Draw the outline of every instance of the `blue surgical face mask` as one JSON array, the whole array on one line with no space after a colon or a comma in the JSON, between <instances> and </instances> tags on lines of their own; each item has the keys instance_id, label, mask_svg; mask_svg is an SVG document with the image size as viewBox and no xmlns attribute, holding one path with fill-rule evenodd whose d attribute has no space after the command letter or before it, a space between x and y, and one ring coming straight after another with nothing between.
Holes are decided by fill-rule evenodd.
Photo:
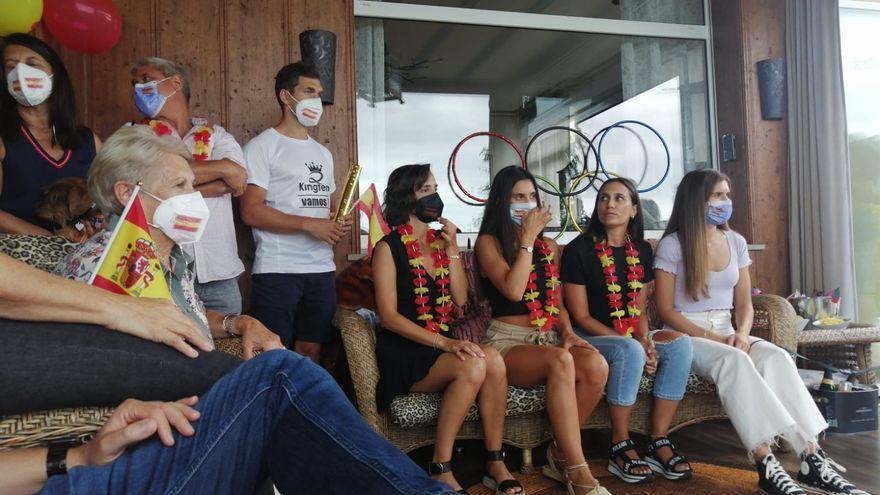
<instances>
[{"instance_id":1,"label":"blue surgical face mask","mask_svg":"<svg viewBox=\"0 0 880 495\"><path fill-rule=\"evenodd\" d=\"M709 201L706 216L707 223L717 226L723 225L728 222L732 215L733 207L731 200L723 200L719 201Z\"/></svg>"},{"instance_id":2,"label":"blue surgical face mask","mask_svg":"<svg viewBox=\"0 0 880 495\"><path fill-rule=\"evenodd\" d=\"M516 225L521 226L522 224L522 218L531 210L537 207L537 202L529 202L525 203L511 203L510 208L510 215L512 220Z\"/></svg>"},{"instance_id":3,"label":"blue surgical face mask","mask_svg":"<svg viewBox=\"0 0 880 495\"><path fill-rule=\"evenodd\" d=\"M149 118L153 118L159 114L167 100L176 93L176 89L172 94L166 96L161 94L158 88L158 84L170 78L170 77L157 81L156 80L143 83L135 84L133 94L134 103L138 110L144 115Z\"/></svg>"}]
</instances>

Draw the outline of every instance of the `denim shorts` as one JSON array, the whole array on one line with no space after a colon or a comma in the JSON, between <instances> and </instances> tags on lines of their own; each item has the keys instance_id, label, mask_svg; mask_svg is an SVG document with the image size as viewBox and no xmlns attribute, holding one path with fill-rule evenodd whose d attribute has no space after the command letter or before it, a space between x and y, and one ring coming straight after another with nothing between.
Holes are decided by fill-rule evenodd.
<instances>
[{"instance_id":1,"label":"denim shorts","mask_svg":"<svg viewBox=\"0 0 880 495\"><path fill-rule=\"evenodd\" d=\"M253 274L252 279L253 284L251 300L254 316L268 328L280 336L283 344L288 347L299 341L315 343L328 343L332 335L331 323L336 307L335 272L301 274L273 273Z\"/></svg>"}]
</instances>

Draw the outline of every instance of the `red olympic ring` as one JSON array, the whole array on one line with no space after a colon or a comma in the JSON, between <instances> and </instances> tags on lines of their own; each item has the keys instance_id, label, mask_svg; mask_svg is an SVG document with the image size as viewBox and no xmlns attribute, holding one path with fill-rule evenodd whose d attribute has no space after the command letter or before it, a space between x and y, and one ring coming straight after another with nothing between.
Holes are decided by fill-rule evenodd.
<instances>
[{"instance_id":1,"label":"red olympic ring","mask_svg":"<svg viewBox=\"0 0 880 495\"><path fill-rule=\"evenodd\" d=\"M450 158L450 165L455 183L464 194L468 197L479 203L486 203L489 198L480 198L469 193L460 182L456 169L456 159L458 151L465 142L472 138L483 135L498 138L504 141L512 147L516 152L521 161L522 168L526 169L526 165L525 158L519 148L507 137L497 133L491 132L483 131L473 133L461 140L454 149Z\"/></svg>"}]
</instances>

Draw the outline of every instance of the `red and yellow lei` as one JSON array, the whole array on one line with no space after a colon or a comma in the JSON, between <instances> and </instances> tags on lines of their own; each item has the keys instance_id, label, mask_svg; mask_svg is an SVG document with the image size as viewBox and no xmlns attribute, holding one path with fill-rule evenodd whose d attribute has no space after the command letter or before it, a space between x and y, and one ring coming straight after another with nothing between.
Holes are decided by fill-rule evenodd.
<instances>
[{"instance_id":1,"label":"red and yellow lei","mask_svg":"<svg viewBox=\"0 0 880 495\"><path fill-rule=\"evenodd\" d=\"M213 128L208 125L199 125L194 134L193 133L194 143L193 156L196 161L204 161L209 159L210 147L210 141L212 136Z\"/></svg>"},{"instance_id":2,"label":"red and yellow lei","mask_svg":"<svg viewBox=\"0 0 880 495\"><path fill-rule=\"evenodd\" d=\"M637 298L643 285L641 281L644 274L644 267L640 265L639 253L631 239L627 237L625 245L626 249L628 300L625 311L621 292L622 288L618 281L615 262L611 249L606 240L595 244L595 248L605 276L609 302L614 329L622 335L631 336L638 331L641 313L638 307Z\"/></svg>"},{"instance_id":3,"label":"red and yellow lei","mask_svg":"<svg viewBox=\"0 0 880 495\"><path fill-rule=\"evenodd\" d=\"M145 119L141 121L141 124L149 126L153 130L155 134L159 136L172 135L173 131L171 127L161 120L155 119Z\"/></svg>"},{"instance_id":4,"label":"red and yellow lei","mask_svg":"<svg viewBox=\"0 0 880 495\"><path fill-rule=\"evenodd\" d=\"M213 131L212 127L206 124L202 124L197 127L193 135L194 145L192 154L195 161L204 161L209 159L210 147L210 143ZM163 121L158 119L143 119L141 124L149 126L158 136L173 135L173 131L171 127Z\"/></svg>"},{"instance_id":5,"label":"red and yellow lei","mask_svg":"<svg viewBox=\"0 0 880 495\"><path fill-rule=\"evenodd\" d=\"M427 272L417 238L413 234L413 229L411 225L404 225L396 228L406 249L413 280L417 318L424 323L426 330L432 333L448 332L451 319L450 313L452 309L450 290L449 258L445 249L445 241L441 238L439 230L427 230L427 241L432 251L431 255L434 262L434 279L439 292L434 309L437 315L436 319L432 313L427 282Z\"/></svg>"},{"instance_id":6,"label":"red and yellow lei","mask_svg":"<svg viewBox=\"0 0 880 495\"><path fill-rule=\"evenodd\" d=\"M545 296L543 305L539 299L540 293L537 286L537 274L535 264L532 265L528 280L526 291L523 297L529 310L530 323L539 331L546 332L554 328L559 319L560 285L558 266L554 261L555 256L548 243L542 240L535 241L534 247L541 256L545 278Z\"/></svg>"}]
</instances>

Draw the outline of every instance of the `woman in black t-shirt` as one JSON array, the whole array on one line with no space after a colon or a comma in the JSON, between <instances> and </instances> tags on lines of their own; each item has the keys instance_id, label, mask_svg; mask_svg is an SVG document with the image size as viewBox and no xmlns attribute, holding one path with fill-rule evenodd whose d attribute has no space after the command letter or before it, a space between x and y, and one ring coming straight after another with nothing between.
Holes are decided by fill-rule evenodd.
<instances>
[{"instance_id":1,"label":"woman in black t-shirt","mask_svg":"<svg viewBox=\"0 0 880 495\"><path fill-rule=\"evenodd\" d=\"M637 189L629 179L615 178L605 182L597 195L596 204L586 232L565 247L561 271L568 310L578 333L599 350L609 363L610 371L606 394L612 426L612 444L609 450L609 471L627 483L644 483L653 480L653 472L672 480L691 478L691 469L684 457L677 454L674 446L666 436L675 411L684 393L691 366L692 350L690 338L683 334L669 330L650 331L645 313L646 295L642 287L653 279L653 254L650 244L643 239L643 224ZM639 459L635 444L629 437L629 419L644 371L655 375L652 414L652 439L646 460Z\"/></svg>"},{"instance_id":2,"label":"woman in black t-shirt","mask_svg":"<svg viewBox=\"0 0 880 495\"><path fill-rule=\"evenodd\" d=\"M451 471L452 447L458 431L476 398L485 437L487 475L482 482L501 495L522 494L522 485L514 479L504 464L501 446L507 400L507 383L504 362L496 349L447 336L452 303L462 306L466 303L468 283L460 260L455 225L441 216L443 206L429 165L404 165L391 172L384 197L383 214L393 230L376 245L372 261L376 300L381 325L376 334L376 352L380 375L376 393L379 410L386 409L395 396L416 392L444 392L439 412L433 458L429 466L429 474L463 492ZM437 221L443 225L441 230L430 230L428 224Z\"/></svg>"}]
</instances>

